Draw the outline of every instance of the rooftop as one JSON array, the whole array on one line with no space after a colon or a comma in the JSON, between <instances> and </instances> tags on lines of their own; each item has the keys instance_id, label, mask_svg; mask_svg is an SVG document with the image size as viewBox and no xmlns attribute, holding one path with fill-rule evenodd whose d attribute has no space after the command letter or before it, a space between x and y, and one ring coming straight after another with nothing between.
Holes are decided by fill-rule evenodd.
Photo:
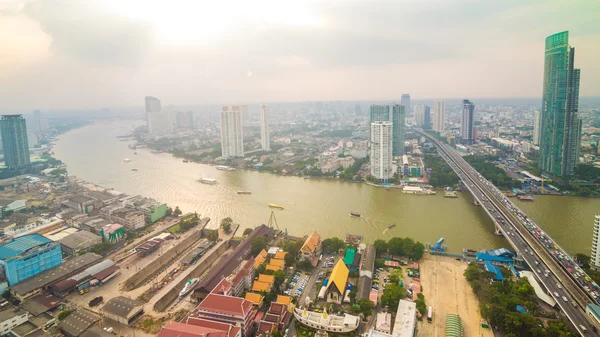
<instances>
[{"instance_id":1,"label":"rooftop","mask_svg":"<svg viewBox=\"0 0 600 337\"><path fill-rule=\"evenodd\" d=\"M20 316L27 313L25 311L17 307L18 308L10 308L6 310L0 311L0 322L4 322L18 316Z\"/></svg>"},{"instance_id":2,"label":"rooftop","mask_svg":"<svg viewBox=\"0 0 600 337\"><path fill-rule=\"evenodd\" d=\"M35 233L15 238L10 242L0 247L0 259L3 260L16 256L20 255L31 249L42 245L47 244L52 242L51 240L39 234Z\"/></svg>"},{"instance_id":3,"label":"rooftop","mask_svg":"<svg viewBox=\"0 0 600 337\"><path fill-rule=\"evenodd\" d=\"M332 285L334 285L339 293L344 294L346 284L349 274L349 270L344 263L342 259L339 259L333 269L329 279L328 287L327 291L329 291Z\"/></svg>"},{"instance_id":4,"label":"rooftop","mask_svg":"<svg viewBox=\"0 0 600 337\"><path fill-rule=\"evenodd\" d=\"M239 326L235 326L230 324L209 320L198 318L189 317L186 324L197 326L214 329L218 330L227 331L228 333L228 337L234 337L239 333L241 329Z\"/></svg>"},{"instance_id":5,"label":"rooftop","mask_svg":"<svg viewBox=\"0 0 600 337\"><path fill-rule=\"evenodd\" d=\"M81 333L80 337L114 337L114 335L104 330L98 326L95 325Z\"/></svg>"},{"instance_id":6,"label":"rooftop","mask_svg":"<svg viewBox=\"0 0 600 337\"><path fill-rule=\"evenodd\" d=\"M12 291L20 295L24 295L36 289L49 285L74 273L102 259L102 257L94 253L87 253L82 255L73 257L57 267L50 269L17 284L11 287Z\"/></svg>"},{"instance_id":7,"label":"rooftop","mask_svg":"<svg viewBox=\"0 0 600 337\"><path fill-rule=\"evenodd\" d=\"M96 241L101 240L100 236L97 235L88 231L83 230L70 234L63 238L58 241L65 246L72 249L82 248L86 248L96 244Z\"/></svg>"},{"instance_id":8,"label":"rooftop","mask_svg":"<svg viewBox=\"0 0 600 337\"><path fill-rule=\"evenodd\" d=\"M73 312L69 315L62 321L57 325L62 331L71 336L78 336L101 319L99 317L84 309L80 309Z\"/></svg>"},{"instance_id":9,"label":"rooftop","mask_svg":"<svg viewBox=\"0 0 600 337\"><path fill-rule=\"evenodd\" d=\"M264 297L261 295L257 293L255 293L247 292L245 296L245 300L252 302L255 305L259 306L262 304Z\"/></svg>"},{"instance_id":10,"label":"rooftop","mask_svg":"<svg viewBox=\"0 0 600 337\"><path fill-rule=\"evenodd\" d=\"M404 300L400 300L395 320L394 327L392 334L393 337L412 337L413 335L416 322L416 303L409 301Z\"/></svg>"},{"instance_id":11,"label":"rooftop","mask_svg":"<svg viewBox=\"0 0 600 337\"><path fill-rule=\"evenodd\" d=\"M122 317L127 318L130 313L137 307L141 307L145 304L139 301L122 296L118 296L109 300L103 307L101 311L107 312L114 315Z\"/></svg>"},{"instance_id":12,"label":"rooftop","mask_svg":"<svg viewBox=\"0 0 600 337\"><path fill-rule=\"evenodd\" d=\"M347 265L352 265L354 261L354 258L356 253L356 249L352 247L348 247L350 248L347 248L345 253L344 262Z\"/></svg>"},{"instance_id":13,"label":"rooftop","mask_svg":"<svg viewBox=\"0 0 600 337\"><path fill-rule=\"evenodd\" d=\"M59 306L63 301L59 298L53 295L49 294L42 294L33 297L21 303L19 306L34 316L37 316Z\"/></svg>"},{"instance_id":14,"label":"rooftop","mask_svg":"<svg viewBox=\"0 0 600 337\"><path fill-rule=\"evenodd\" d=\"M320 241L320 235L315 231L308 236L300 250L303 253L310 253L314 252Z\"/></svg>"},{"instance_id":15,"label":"rooftop","mask_svg":"<svg viewBox=\"0 0 600 337\"><path fill-rule=\"evenodd\" d=\"M242 298L227 296L216 294L210 294L197 306L196 310L215 312L226 314L239 316L243 316L252 309L252 303Z\"/></svg>"}]
</instances>

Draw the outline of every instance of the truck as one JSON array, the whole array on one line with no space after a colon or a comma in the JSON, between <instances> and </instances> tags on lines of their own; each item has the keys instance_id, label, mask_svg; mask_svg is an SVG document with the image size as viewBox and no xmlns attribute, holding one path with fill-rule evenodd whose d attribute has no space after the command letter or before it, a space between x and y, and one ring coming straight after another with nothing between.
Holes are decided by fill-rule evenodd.
<instances>
[{"instance_id":1,"label":"truck","mask_svg":"<svg viewBox=\"0 0 600 337\"><path fill-rule=\"evenodd\" d=\"M429 306L428 309L427 321L430 323L432 322L432 306Z\"/></svg>"},{"instance_id":2,"label":"truck","mask_svg":"<svg viewBox=\"0 0 600 337\"><path fill-rule=\"evenodd\" d=\"M97 296L99 297L96 297L91 300L90 299L89 306L92 307L97 306L99 304L103 301L103 297L101 296Z\"/></svg>"}]
</instances>

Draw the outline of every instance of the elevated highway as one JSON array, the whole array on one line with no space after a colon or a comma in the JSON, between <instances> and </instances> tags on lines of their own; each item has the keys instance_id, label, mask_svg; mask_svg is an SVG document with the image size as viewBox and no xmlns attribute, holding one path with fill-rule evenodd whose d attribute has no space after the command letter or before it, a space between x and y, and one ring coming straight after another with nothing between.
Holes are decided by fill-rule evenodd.
<instances>
[{"instance_id":1,"label":"elevated highway","mask_svg":"<svg viewBox=\"0 0 600 337\"><path fill-rule=\"evenodd\" d=\"M598 300L592 296L592 292L584 288L579 279L588 277L581 271L577 271L581 276L574 275L574 270L569 271L553 254L551 249L563 255L565 261L573 261L571 257L552 240L552 249L547 248L531 231L531 226L535 224L517 207L504 196L502 192L473 169L455 150L432 137L421 130L415 130L432 140L438 149L440 154L461 179L466 187L480 204L496 225L497 232L502 233L513 247L520 257L530 266L540 282L547 290L549 295L553 297L564 314L573 324L579 333L583 335L598 335L596 323L585 312L586 306L590 303L598 304ZM542 232L544 236L548 235Z\"/></svg>"}]
</instances>

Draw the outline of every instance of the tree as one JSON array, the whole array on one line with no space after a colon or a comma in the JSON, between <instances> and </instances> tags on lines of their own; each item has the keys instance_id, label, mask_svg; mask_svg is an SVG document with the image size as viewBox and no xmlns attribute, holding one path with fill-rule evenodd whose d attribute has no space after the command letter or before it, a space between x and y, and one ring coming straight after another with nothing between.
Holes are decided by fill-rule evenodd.
<instances>
[{"instance_id":1,"label":"tree","mask_svg":"<svg viewBox=\"0 0 600 337\"><path fill-rule=\"evenodd\" d=\"M282 284L285 280L285 275L286 275L284 271L278 270L276 271L275 271L273 275L274 275L275 280L278 285Z\"/></svg>"},{"instance_id":2,"label":"tree","mask_svg":"<svg viewBox=\"0 0 600 337\"><path fill-rule=\"evenodd\" d=\"M387 306L391 312L396 312L398 307L399 301L401 299L406 298L407 294L405 289L401 287L397 284L389 284L385 288L381 297L381 303L383 307Z\"/></svg>"},{"instance_id":3,"label":"tree","mask_svg":"<svg viewBox=\"0 0 600 337\"><path fill-rule=\"evenodd\" d=\"M250 234L253 230L252 228L246 228L243 233L243 236L246 236Z\"/></svg>"},{"instance_id":4,"label":"tree","mask_svg":"<svg viewBox=\"0 0 600 337\"><path fill-rule=\"evenodd\" d=\"M225 217L227 218L222 219L220 225L224 232L228 234L231 232L231 227L233 223L233 220L229 217Z\"/></svg>"},{"instance_id":5,"label":"tree","mask_svg":"<svg viewBox=\"0 0 600 337\"><path fill-rule=\"evenodd\" d=\"M72 310L64 310L60 312L57 317L58 319L58 320L62 321L63 320L67 317L72 313Z\"/></svg>"},{"instance_id":6,"label":"tree","mask_svg":"<svg viewBox=\"0 0 600 337\"><path fill-rule=\"evenodd\" d=\"M333 253L333 252L337 253L339 250L347 248L346 247L346 245L343 240L340 239L336 237L332 237L334 238L330 238L323 240L322 244L322 248L324 252Z\"/></svg>"},{"instance_id":7,"label":"tree","mask_svg":"<svg viewBox=\"0 0 600 337\"><path fill-rule=\"evenodd\" d=\"M172 214L178 217L181 215L182 215L182 211L180 210L179 206L176 206L175 210L171 213L174 213Z\"/></svg>"},{"instance_id":8,"label":"tree","mask_svg":"<svg viewBox=\"0 0 600 337\"><path fill-rule=\"evenodd\" d=\"M371 315L374 308L374 303L370 300L367 298L357 299L356 303L359 307L360 308L360 312L365 316L363 317L367 317Z\"/></svg>"},{"instance_id":9,"label":"tree","mask_svg":"<svg viewBox=\"0 0 600 337\"><path fill-rule=\"evenodd\" d=\"M172 216L173 214L173 209L170 207L168 207L166 211L166 216Z\"/></svg>"},{"instance_id":10,"label":"tree","mask_svg":"<svg viewBox=\"0 0 600 337\"><path fill-rule=\"evenodd\" d=\"M217 230L212 230L207 233L207 238L209 241L216 242L219 236L219 234Z\"/></svg>"},{"instance_id":11,"label":"tree","mask_svg":"<svg viewBox=\"0 0 600 337\"><path fill-rule=\"evenodd\" d=\"M286 266L290 266L294 264L297 260L297 257L300 250L302 244L300 242L294 241L288 241L284 246L284 251L285 251L289 254L286 254L284 259L285 259Z\"/></svg>"},{"instance_id":12,"label":"tree","mask_svg":"<svg viewBox=\"0 0 600 337\"><path fill-rule=\"evenodd\" d=\"M255 237L257 238L253 238L250 244L251 250L252 255L255 256L267 247L268 243L267 239L263 237Z\"/></svg>"},{"instance_id":13,"label":"tree","mask_svg":"<svg viewBox=\"0 0 600 337\"><path fill-rule=\"evenodd\" d=\"M387 252L388 246L386 241L384 240L379 239L374 241L373 246L375 247L376 253L378 256L382 254Z\"/></svg>"}]
</instances>

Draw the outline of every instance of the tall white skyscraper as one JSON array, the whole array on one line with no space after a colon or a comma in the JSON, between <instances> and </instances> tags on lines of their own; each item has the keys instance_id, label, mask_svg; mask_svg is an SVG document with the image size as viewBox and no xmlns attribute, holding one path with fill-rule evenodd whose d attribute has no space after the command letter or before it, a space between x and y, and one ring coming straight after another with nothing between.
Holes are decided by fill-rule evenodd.
<instances>
[{"instance_id":1,"label":"tall white skyscraper","mask_svg":"<svg viewBox=\"0 0 600 337\"><path fill-rule=\"evenodd\" d=\"M600 269L600 242L598 237L600 230L600 215L595 215L594 225L592 243L591 258L590 265L595 269Z\"/></svg>"},{"instance_id":2,"label":"tall white skyscraper","mask_svg":"<svg viewBox=\"0 0 600 337\"><path fill-rule=\"evenodd\" d=\"M423 104L419 104L415 105L414 113L415 121L415 125L419 127L423 127L425 115L425 105Z\"/></svg>"},{"instance_id":3,"label":"tall white skyscraper","mask_svg":"<svg viewBox=\"0 0 600 337\"><path fill-rule=\"evenodd\" d=\"M433 126L433 130L440 133L445 131L446 112L445 101L441 100L435 100L434 103L434 111Z\"/></svg>"},{"instance_id":4,"label":"tall white skyscraper","mask_svg":"<svg viewBox=\"0 0 600 337\"><path fill-rule=\"evenodd\" d=\"M161 133L168 132L172 130L171 120L170 119L168 113L162 111L161 101L157 98L149 96L145 96L145 106L147 117L147 125L149 133Z\"/></svg>"},{"instance_id":5,"label":"tall white skyscraper","mask_svg":"<svg viewBox=\"0 0 600 337\"><path fill-rule=\"evenodd\" d=\"M462 107L461 128L460 126L461 136L461 143L471 145L474 143L474 124L473 126L474 118L474 104L468 100L463 100Z\"/></svg>"},{"instance_id":6,"label":"tall white skyscraper","mask_svg":"<svg viewBox=\"0 0 600 337\"><path fill-rule=\"evenodd\" d=\"M539 111L535 111L534 116L534 121L533 138L532 140L534 145L539 146L540 142L541 134L540 130L541 126L541 112Z\"/></svg>"},{"instance_id":7,"label":"tall white skyscraper","mask_svg":"<svg viewBox=\"0 0 600 337\"><path fill-rule=\"evenodd\" d=\"M240 106L242 115L242 120L243 126L248 126L249 124L249 113L248 106L246 105L242 105Z\"/></svg>"},{"instance_id":8,"label":"tall white skyscraper","mask_svg":"<svg viewBox=\"0 0 600 337\"><path fill-rule=\"evenodd\" d=\"M412 111L411 108L411 99L410 94L403 94L401 97L401 101L400 105L404 106L405 108L405 115L408 116L410 115Z\"/></svg>"},{"instance_id":9,"label":"tall white skyscraper","mask_svg":"<svg viewBox=\"0 0 600 337\"><path fill-rule=\"evenodd\" d=\"M371 143L370 141L371 149L370 159L371 169L371 175L377 179L384 180L392 178L393 174L392 162L393 156L393 123L390 121L375 121L371 123Z\"/></svg>"},{"instance_id":10,"label":"tall white skyscraper","mask_svg":"<svg viewBox=\"0 0 600 337\"><path fill-rule=\"evenodd\" d=\"M260 116L261 120L261 146L264 151L270 151L270 134L269 125L268 108L265 104L260 106L261 114Z\"/></svg>"},{"instance_id":11,"label":"tall white skyscraper","mask_svg":"<svg viewBox=\"0 0 600 337\"><path fill-rule=\"evenodd\" d=\"M242 112L240 106L223 106L221 112L221 135L222 157L243 157L244 155L243 139L242 120Z\"/></svg>"}]
</instances>

